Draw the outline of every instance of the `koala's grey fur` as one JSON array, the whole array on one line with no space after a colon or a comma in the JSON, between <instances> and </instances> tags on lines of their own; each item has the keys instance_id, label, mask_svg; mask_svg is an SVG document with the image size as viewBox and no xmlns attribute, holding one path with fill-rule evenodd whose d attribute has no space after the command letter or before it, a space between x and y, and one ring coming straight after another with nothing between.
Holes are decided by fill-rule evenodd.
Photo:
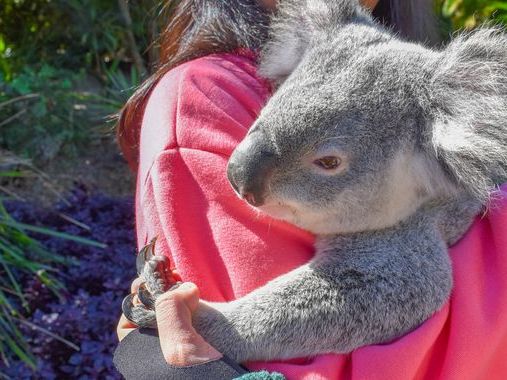
<instances>
[{"instance_id":1,"label":"koala's grey fur","mask_svg":"<svg viewBox=\"0 0 507 380\"><path fill-rule=\"evenodd\" d=\"M234 187L241 195L252 192L260 209L315 233L318 237L316 257L309 263L274 280L241 299L226 304L202 302L194 317L194 325L201 335L216 348L238 361L281 359L328 353L345 353L364 345L389 341L412 330L438 310L448 299L452 286L452 274L446 246L457 241L486 203L496 184L507 180L507 37L496 29L485 29L456 38L447 48L437 51L403 41L380 26L354 0L284 0L263 58L262 73L281 84L247 136L231 157L228 173ZM327 173L313 165L314 160L329 155L341 157L342 165L336 172Z\"/></svg>"}]
</instances>

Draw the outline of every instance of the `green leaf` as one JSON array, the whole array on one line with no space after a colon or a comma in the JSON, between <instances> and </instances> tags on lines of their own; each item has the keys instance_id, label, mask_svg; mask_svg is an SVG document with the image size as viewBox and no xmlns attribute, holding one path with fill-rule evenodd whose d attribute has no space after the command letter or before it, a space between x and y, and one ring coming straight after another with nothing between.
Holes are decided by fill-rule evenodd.
<instances>
[{"instance_id":1,"label":"green leaf","mask_svg":"<svg viewBox=\"0 0 507 380\"><path fill-rule=\"evenodd\" d=\"M507 2L495 1L491 2L490 1L487 7L486 7L487 9L496 10L507 10Z\"/></svg>"},{"instance_id":2,"label":"green leaf","mask_svg":"<svg viewBox=\"0 0 507 380\"><path fill-rule=\"evenodd\" d=\"M25 177L29 176L29 173L17 171L3 171L5 172L0 172L0 177L19 178Z\"/></svg>"},{"instance_id":3,"label":"green leaf","mask_svg":"<svg viewBox=\"0 0 507 380\"><path fill-rule=\"evenodd\" d=\"M24 79L27 79L23 77L20 77L13 79L10 86L20 94L24 95L29 94L33 92L29 82Z\"/></svg>"},{"instance_id":4,"label":"green leaf","mask_svg":"<svg viewBox=\"0 0 507 380\"><path fill-rule=\"evenodd\" d=\"M445 17L451 17L457 10L462 4L462 0L445 0L442 6L442 11Z\"/></svg>"},{"instance_id":5,"label":"green leaf","mask_svg":"<svg viewBox=\"0 0 507 380\"><path fill-rule=\"evenodd\" d=\"M3 54L5 51L7 47L6 42L5 44L5 40L3 36L3 35L0 34L0 54Z\"/></svg>"},{"instance_id":6,"label":"green leaf","mask_svg":"<svg viewBox=\"0 0 507 380\"><path fill-rule=\"evenodd\" d=\"M46 102L42 101L38 101L32 108L33 115L39 118L43 118L47 113L48 112L46 104Z\"/></svg>"},{"instance_id":7,"label":"green leaf","mask_svg":"<svg viewBox=\"0 0 507 380\"><path fill-rule=\"evenodd\" d=\"M88 239L56 231L41 227L34 226L9 220L5 220L0 219L0 221L7 225L21 230L39 233L71 241L77 242L82 244L96 247L101 248L106 248L108 245L101 243Z\"/></svg>"}]
</instances>

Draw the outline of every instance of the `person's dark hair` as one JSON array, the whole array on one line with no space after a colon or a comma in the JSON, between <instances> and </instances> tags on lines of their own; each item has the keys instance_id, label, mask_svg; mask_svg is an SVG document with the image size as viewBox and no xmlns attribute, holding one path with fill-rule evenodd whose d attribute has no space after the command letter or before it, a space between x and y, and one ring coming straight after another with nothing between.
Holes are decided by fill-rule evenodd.
<instances>
[{"instance_id":1,"label":"person's dark hair","mask_svg":"<svg viewBox=\"0 0 507 380\"><path fill-rule=\"evenodd\" d=\"M380 0L373 13L373 15L387 26L390 27L401 36L413 41L420 42L430 45L437 45L440 41L440 34L438 28L437 18L435 12L434 1L430 0Z\"/></svg>"},{"instance_id":2,"label":"person's dark hair","mask_svg":"<svg viewBox=\"0 0 507 380\"><path fill-rule=\"evenodd\" d=\"M136 168L139 154L138 149L140 124L146 101L153 88L164 75L172 68L187 61L214 53L225 52L231 52L241 49L256 50L260 48L268 33L269 12L262 7L256 0L166 0L163 14L167 16L167 24L159 36L160 50L160 61L153 74L142 84L128 101L120 113L118 124L118 139L124 155L132 169Z\"/></svg>"},{"instance_id":3,"label":"person's dark hair","mask_svg":"<svg viewBox=\"0 0 507 380\"><path fill-rule=\"evenodd\" d=\"M118 123L118 139L124 155L132 169L136 169L138 161L139 135L142 116L147 98L158 81L172 68L187 61L214 53L235 51L241 49L256 50L260 48L268 35L269 11L263 8L257 0L166 0L165 13L167 17L167 26L163 29L159 38L160 48L160 61L153 74L140 86L121 111ZM374 12L374 16L407 38L417 41L435 42L437 37L431 0L381 0Z\"/></svg>"}]
</instances>

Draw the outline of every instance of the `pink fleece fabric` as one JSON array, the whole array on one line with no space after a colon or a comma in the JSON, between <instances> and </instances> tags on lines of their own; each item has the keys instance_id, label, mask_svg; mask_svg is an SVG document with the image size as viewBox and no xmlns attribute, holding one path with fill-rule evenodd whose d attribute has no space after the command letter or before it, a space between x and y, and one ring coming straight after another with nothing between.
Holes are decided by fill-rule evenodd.
<instances>
[{"instance_id":1,"label":"pink fleece fabric","mask_svg":"<svg viewBox=\"0 0 507 380\"><path fill-rule=\"evenodd\" d=\"M158 235L158 254L169 256L185 281L195 282L199 286L203 300L228 301L246 294L270 280L307 262L313 255L313 237L308 233L260 214L240 200L234 193L226 178L226 163L235 146L240 142L270 96L270 85L257 76L255 62L247 55L220 54L208 56L184 64L170 71L158 84L148 100L142 122L136 205L139 248ZM282 372L289 379L404 379L507 380L507 187L504 187L493 207L485 216L478 218L469 232L451 251L455 284L451 299L443 308L416 330L393 342L360 348L348 355L326 355L286 362L250 363L248 368Z\"/></svg>"}]
</instances>

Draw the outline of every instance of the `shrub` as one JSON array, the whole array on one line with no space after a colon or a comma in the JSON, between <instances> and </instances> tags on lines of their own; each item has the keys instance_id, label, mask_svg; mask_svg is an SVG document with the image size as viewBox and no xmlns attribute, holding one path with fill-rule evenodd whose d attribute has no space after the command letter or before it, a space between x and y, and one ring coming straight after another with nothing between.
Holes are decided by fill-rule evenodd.
<instances>
[{"instance_id":1,"label":"shrub","mask_svg":"<svg viewBox=\"0 0 507 380\"><path fill-rule=\"evenodd\" d=\"M0 124L2 131L0 138L0 147L15 152L20 155L44 161L48 161L61 152L70 155L75 154L76 150L87 143L93 134L94 124L88 108L89 96L85 93L76 91L72 89L83 75L77 74L43 64L40 68L27 67L10 82L0 81L0 107L1 113Z\"/></svg>"},{"instance_id":2,"label":"shrub","mask_svg":"<svg viewBox=\"0 0 507 380\"><path fill-rule=\"evenodd\" d=\"M158 0L143 0L130 7L127 0L2 0L0 15L0 115L0 148L7 149L43 165L58 156L67 158L89 146L89 142L103 137L105 118L120 109L126 99L125 94L129 94L155 58L157 47L151 43L157 33L156 15L158 10ZM88 90L92 89L91 94L80 91L83 87ZM119 89L117 84L130 85Z\"/></svg>"},{"instance_id":3,"label":"shrub","mask_svg":"<svg viewBox=\"0 0 507 380\"><path fill-rule=\"evenodd\" d=\"M76 236L94 239L108 245L107 249L94 248L52 237L37 235L44 245L53 251L62 253L67 257L79 260L79 265L67 267L58 264L58 277L65 287L62 300L57 298L44 284L28 276L21 278L27 301L33 311L27 320L77 345L80 351L74 350L65 343L27 325L20 327L37 358L37 371L33 372L20 360L14 361L10 367L0 365L0 372L17 379L116 379L120 378L112 366L112 353L117 344L115 329L117 321L121 313L121 300L129 291L130 282L135 276L134 236L132 204L131 199L116 199L99 195L90 195L81 188L75 191L69 198L71 206L60 204L52 211L38 209L33 205L11 201L6 207L16 219L36 225L43 224Z\"/></svg>"},{"instance_id":4,"label":"shrub","mask_svg":"<svg viewBox=\"0 0 507 380\"><path fill-rule=\"evenodd\" d=\"M29 307L27 298L20 280L21 275L33 278L57 295L63 284L56 280L51 270L50 265L58 262L62 264L66 261L60 256L52 254L43 248L39 243L28 236L20 225L11 217L0 202L0 357L7 361L9 356L14 355L32 369L35 365L35 359L18 327L19 323L25 323L23 312L29 311Z\"/></svg>"},{"instance_id":5,"label":"shrub","mask_svg":"<svg viewBox=\"0 0 507 380\"><path fill-rule=\"evenodd\" d=\"M156 31L153 21L158 11L157 0L139 0L128 10L129 14L125 15L120 6L128 4L126 0L3 0L0 9L0 69L8 81L25 66L43 63L56 67L77 71L83 69L103 77L106 68L115 70L121 64L128 64L134 60L134 53L131 48L130 33L134 35L137 53L147 59L151 50L149 46ZM130 18L132 22L129 26L124 17Z\"/></svg>"}]
</instances>

